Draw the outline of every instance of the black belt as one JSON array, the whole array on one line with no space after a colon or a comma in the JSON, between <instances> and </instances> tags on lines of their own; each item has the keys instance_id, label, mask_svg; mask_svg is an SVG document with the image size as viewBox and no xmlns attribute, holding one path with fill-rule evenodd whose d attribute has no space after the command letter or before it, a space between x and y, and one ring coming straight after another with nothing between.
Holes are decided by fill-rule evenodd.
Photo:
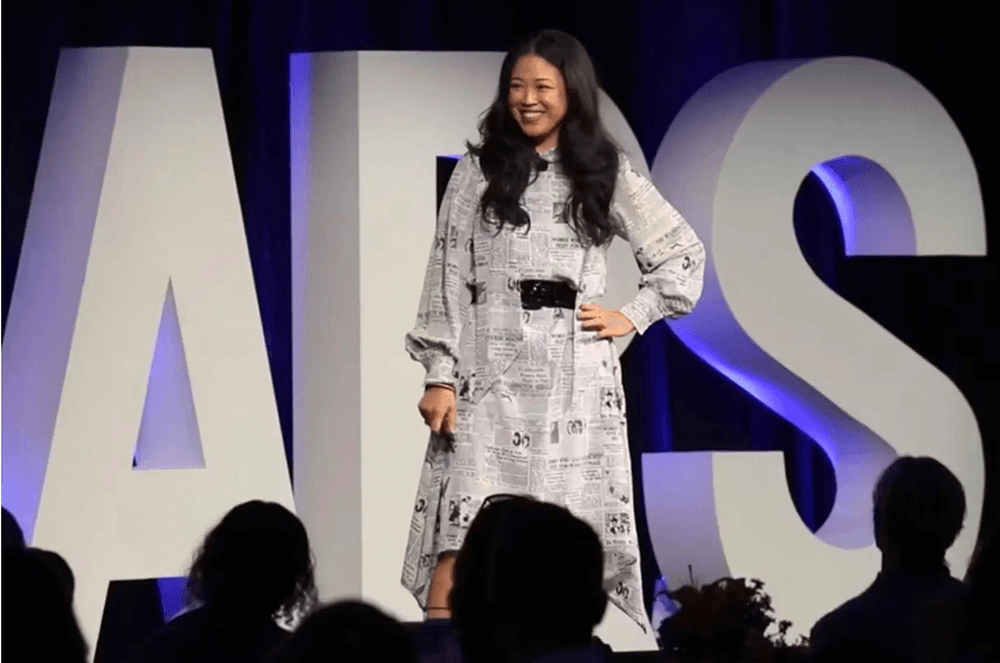
<instances>
[{"instance_id":1,"label":"black belt","mask_svg":"<svg viewBox=\"0 0 1000 663\"><path fill-rule=\"evenodd\" d=\"M522 308L528 310L536 310L544 307L574 309L576 305L576 292L569 283L563 281L521 280L519 284L521 297Z\"/></svg>"}]
</instances>

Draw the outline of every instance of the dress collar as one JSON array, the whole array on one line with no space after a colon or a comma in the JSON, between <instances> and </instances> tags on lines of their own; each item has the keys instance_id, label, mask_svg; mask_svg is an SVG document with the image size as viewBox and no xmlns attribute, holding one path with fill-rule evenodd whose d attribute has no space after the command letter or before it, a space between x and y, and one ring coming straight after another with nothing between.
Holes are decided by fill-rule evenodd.
<instances>
[{"instance_id":1,"label":"dress collar","mask_svg":"<svg viewBox=\"0 0 1000 663\"><path fill-rule=\"evenodd\" d=\"M555 162L559 160L559 147L554 147L547 150L537 153L538 157L548 162Z\"/></svg>"}]
</instances>

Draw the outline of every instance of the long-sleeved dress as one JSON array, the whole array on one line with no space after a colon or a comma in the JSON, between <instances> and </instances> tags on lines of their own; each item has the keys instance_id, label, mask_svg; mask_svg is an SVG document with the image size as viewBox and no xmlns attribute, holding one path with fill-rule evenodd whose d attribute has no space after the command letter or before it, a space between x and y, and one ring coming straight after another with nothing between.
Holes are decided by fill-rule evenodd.
<instances>
[{"instance_id":1,"label":"long-sleeved dress","mask_svg":"<svg viewBox=\"0 0 1000 663\"><path fill-rule=\"evenodd\" d=\"M575 310L552 308L523 311L518 283L522 279L566 281L577 291L577 306L604 295L608 247L581 243L562 213L572 185L560 166L558 148L539 154L550 164L531 181L520 202L531 218L530 229L484 226L480 216L480 200L487 183L474 157L467 154L456 166L442 202L415 326L406 336L406 351L426 368L425 384L451 384L457 389L457 419L453 449L433 434L429 441L419 482L401 581L425 609L432 571L441 552L457 551L484 497L498 493L528 494L563 506L592 525L605 547L605 584L610 600L645 629L649 627L643 604L621 369L613 342L583 328ZM690 311L701 294L704 265L704 247L684 219L622 155L610 212L617 234L630 243L642 275L637 296L619 309L641 333L660 318L676 318Z\"/></svg>"}]
</instances>

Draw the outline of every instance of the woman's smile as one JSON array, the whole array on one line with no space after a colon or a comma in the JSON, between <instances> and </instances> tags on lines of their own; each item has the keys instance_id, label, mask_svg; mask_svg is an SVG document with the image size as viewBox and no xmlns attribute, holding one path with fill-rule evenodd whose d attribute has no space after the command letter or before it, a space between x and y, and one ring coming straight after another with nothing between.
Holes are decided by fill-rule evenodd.
<instances>
[{"instance_id":1,"label":"woman's smile","mask_svg":"<svg viewBox=\"0 0 1000 663\"><path fill-rule=\"evenodd\" d=\"M531 109L533 110L520 109L521 120L527 123L532 123L539 119L544 113L544 111L540 109Z\"/></svg>"}]
</instances>

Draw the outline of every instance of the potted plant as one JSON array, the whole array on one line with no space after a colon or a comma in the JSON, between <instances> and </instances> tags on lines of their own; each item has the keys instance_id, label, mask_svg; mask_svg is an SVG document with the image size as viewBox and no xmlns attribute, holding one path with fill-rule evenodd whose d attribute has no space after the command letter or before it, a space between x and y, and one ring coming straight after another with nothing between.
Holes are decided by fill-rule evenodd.
<instances>
[{"instance_id":1,"label":"potted plant","mask_svg":"<svg viewBox=\"0 0 1000 663\"><path fill-rule=\"evenodd\" d=\"M786 637L792 625L788 620L778 621L774 615L771 598L763 589L764 583L757 579L725 577L696 588L694 581L666 595L681 607L677 612L663 621L659 629L661 647L679 661L687 662L738 663L789 663L804 659L809 641L801 635L794 644L787 644Z\"/></svg>"}]
</instances>

